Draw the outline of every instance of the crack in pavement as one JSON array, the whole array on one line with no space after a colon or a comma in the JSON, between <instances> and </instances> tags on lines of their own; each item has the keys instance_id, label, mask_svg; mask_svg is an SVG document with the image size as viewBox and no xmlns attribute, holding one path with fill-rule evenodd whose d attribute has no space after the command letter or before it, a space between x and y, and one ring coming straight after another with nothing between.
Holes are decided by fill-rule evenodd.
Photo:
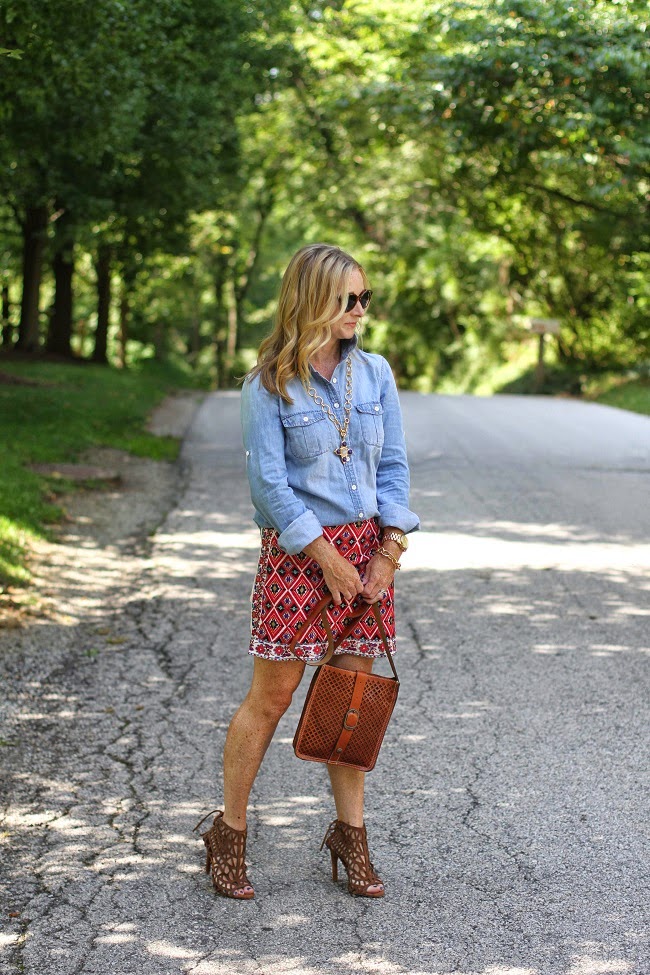
<instances>
[{"instance_id":1,"label":"crack in pavement","mask_svg":"<svg viewBox=\"0 0 650 975\"><path fill-rule=\"evenodd\" d=\"M237 396L218 394L206 400L183 448L184 483L154 539L128 544L85 544L53 554L52 571L67 581L59 617L45 617L23 632L1 635L0 675L9 691L1 706L11 748L0 748L9 775L2 785L3 923L8 941L0 967L33 975L159 975L184 971L198 975L390 973L531 970L537 975L568 975L589 954L603 970L642 973L641 909L648 886L639 852L645 821L635 797L648 761L642 735L646 588L635 567L626 577L508 567L413 569L398 580L400 697L377 767L368 780L367 819L373 859L388 887L385 901L363 902L332 883L327 861L316 849L331 814L331 795L321 768L294 760L290 741L301 703L297 697L271 745L255 786L250 815L249 859L258 897L246 905L217 898L203 869L200 840L190 830L220 789L219 757L227 725L249 679L248 614L258 535L252 526L236 430ZM593 512L585 505L585 473L560 487L524 465L472 467L473 447L465 445L462 466L452 458L413 477L428 522L486 524L486 513L512 534L518 523L574 524L569 537L593 536L589 520L605 519L614 502L599 508L599 484L590 483ZM414 398L411 409L439 408L442 401ZM410 415L428 431L448 428ZM437 471L437 494L426 493ZM583 508L572 508L574 490Z\"/></svg>"}]
</instances>

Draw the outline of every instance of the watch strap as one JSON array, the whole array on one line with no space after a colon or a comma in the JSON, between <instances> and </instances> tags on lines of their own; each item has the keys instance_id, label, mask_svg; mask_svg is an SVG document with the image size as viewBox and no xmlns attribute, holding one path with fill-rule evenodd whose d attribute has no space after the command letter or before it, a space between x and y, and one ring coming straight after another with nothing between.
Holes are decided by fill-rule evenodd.
<instances>
[{"instance_id":1,"label":"watch strap","mask_svg":"<svg viewBox=\"0 0 650 975\"><path fill-rule=\"evenodd\" d=\"M403 533L393 532L385 532L382 536L382 543L387 540L391 540L396 542L399 545L403 552L406 550L406 546L403 544L402 540L404 536Z\"/></svg>"}]
</instances>

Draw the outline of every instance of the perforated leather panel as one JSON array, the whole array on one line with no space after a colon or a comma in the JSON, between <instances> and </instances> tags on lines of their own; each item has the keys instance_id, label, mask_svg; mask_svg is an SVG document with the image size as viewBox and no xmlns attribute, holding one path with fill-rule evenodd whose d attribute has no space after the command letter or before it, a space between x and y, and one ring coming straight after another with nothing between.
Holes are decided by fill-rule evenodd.
<instances>
[{"instance_id":1,"label":"perforated leather panel","mask_svg":"<svg viewBox=\"0 0 650 975\"><path fill-rule=\"evenodd\" d=\"M359 720L342 755L331 756L339 740L346 715L350 706L357 673L324 664L315 675L310 686L301 718L294 740L294 749L297 756L309 760L350 765L367 771L374 767L387 725L392 713L400 684L393 678L368 675L359 710Z\"/></svg>"}]
</instances>

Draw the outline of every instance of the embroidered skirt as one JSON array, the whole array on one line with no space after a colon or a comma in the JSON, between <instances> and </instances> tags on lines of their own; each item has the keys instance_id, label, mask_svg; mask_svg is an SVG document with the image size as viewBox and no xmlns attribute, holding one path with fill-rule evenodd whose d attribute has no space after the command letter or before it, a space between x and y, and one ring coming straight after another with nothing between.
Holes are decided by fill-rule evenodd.
<instances>
[{"instance_id":1,"label":"embroidered skirt","mask_svg":"<svg viewBox=\"0 0 650 975\"><path fill-rule=\"evenodd\" d=\"M288 651L288 647L298 627L304 623L309 612L328 593L319 564L303 552L288 556L277 544L278 534L271 528L262 529L260 558L252 594L252 617L250 654L269 660L292 660L296 657ZM323 534L357 569L362 570L380 543L380 531L375 518L345 525L323 528ZM383 645L372 610L368 605L368 613L359 619L352 633L342 643L336 652L371 657L385 656ZM320 619L300 636L294 654L304 660L317 661L327 651L327 637ZM395 646L395 623L393 603L393 585L378 605L387 634L392 654ZM330 608L328 615L335 638L350 621L345 606Z\"/></svg>"}]
</instances>

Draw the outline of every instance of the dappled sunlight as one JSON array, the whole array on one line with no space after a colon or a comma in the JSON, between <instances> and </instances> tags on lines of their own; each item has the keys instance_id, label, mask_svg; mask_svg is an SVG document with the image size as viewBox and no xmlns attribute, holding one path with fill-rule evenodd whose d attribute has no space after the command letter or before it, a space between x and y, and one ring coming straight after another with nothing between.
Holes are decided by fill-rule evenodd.
<instances>
[{"instance_id":1,"label":"dappled sunlight","mask_svg":"<svg viewBox=\"0 0 650 975\"><path fill-rule=\"evenodd\" d=\"M439 968L406 969L398 962L391 961L381 954L367 954L365 951L361 953L350 952L334 957L332 961L348 971L362 973L372 973L372 975L451 975L448 970ZM453 975L542 975L541 969L504 964L502 965L492 965L482 969L467 969L458 967L454 968Z\"/></svg>"},{"instance_id":2,"label":"dappled sunlight","mask_svg":"<svg viewBox=\"0 0 650 975\"><path fill-rule=\"evenodd\" d=\"M621 959L606 959L596 958L589 955L584 955L574 960L567 970L566 975L617 975L617 973L632 973L634 970L631 964Z\"/></svg>"},{"instance_id":3,"label":"dappled sunlight","mask_svg":"<svg viewBox=\"0 0 650 975\"><path fill-rule=\"evenodd\" d=\"M148 942L146 948L150 954L167 958L186 959L192 959L199 958L201 954L199 951L175 945L168 941L164 940Z\"/></svg>"},{"instance_id":4,"label":"dappled sunlight","mask_svg":"<svg viewBox=\"0 0 650 975\"><path fill-rule=\"evenodd\" d=\"M0 835L4 869L22 898L0 945L24 954L26 970L47 971L29 947L49 937L54 964L78 951L69 970L181 972L203 975L549 975L590 975L637 975L627 956L634 922L634 911L620 908L622 880L637 876L621 859L638 853L636 795L641 768L640 721L628 702L627 668L641 670L647 645L650 548L643 540L582 526L560 507L550 509L551 522L519 520L504 500L475 509L458 502L464 518L455 522L435 506L449 495L426 484L429 505L451 530L435 532L432 512L423 532L412 534L398 582L400 699L372 780L368 818L373 860L390 885L384 904L349 899L343 878L333 886L327 854L317 851L326 825L334 814L326 769L294 760L292 733L310 672L267 752L250 808L248 859L257 897L248 908L216 898L204 869L204 844L192 829L205 812L221 805L220 749L253 667L246 653L250 593L260 542L243 485L211 465L138 558L112 545L59 549L47 569L51 612L40 637L54 663L46 669L39 660L17 680L10 706L13 776L16 797ZM88 924L93 947L66 944L66 933Z\"/></svg>"},{"instance_id":5,"label":"dappled sunlight","mask_svg":"<svg viewBox=\"0 0 650 975\"><path fill-rule=\"evenodd\" d=\"M518 644L521 653L550 658L571 654L597 659L650 654L650 632L645 625L650 601L650 577L647 570L632 567L625 570L542 571L523 566L518 568L485 568L440 572L433 583L429 571L412 572L409 591L406 598L410 619L410 629L419 653L431 661L444 659L449 650L449 641L470 640L477 654L500 654L499 631Z\"/></svg>"},{"instance_id":6,"label":"dappled sunlight","mask_svg":"<svg viewBox=\"0 0 650 975\"><path fill-rule=\"evenodd\" d=\"M82 820L74 820L55 811L46 809L38 813L30 812L26 809L22 812L19 806L15 805L4 817L5 824L13 828L20 827L26 827L47 826L47 828L65 832L71 829L81 829L87 826L86 822ZM47 787L53 792L62 788L67 792L65 786L61 787L57 782L50 779L49 783L45 780L41 780L41 788Z\"/></svg>"},{"instance_id":7,"label":"dappled sunlight","mask_svg":"<svg viewBox=\"0 0 650 975\"><path fill-rule=\"evenodd\" d=\"M473 569L560 569L566 571L601 571L650 569L650 544L564 541L559 545L554 541L507 540L499 536L496 525L493 536L478 536L460 533L420 531L411 536L411 544L402 571L406 573L425 570L437 573Z\"/></svg>"},{"instance_id":8,"label":"dappled sunlight","mask_svg":"<svg viewBox=\"0 0 650 975\"><path fill-rule=\"evenodd\" d=\"M564 643L555 643L553 644L532 644L530 650L532 653L542 655L556 655L560 653L572 652L578 649L577 645Z\"/></svg>"},{"instance_id":9,"label":"dappled sunlight","mask_svg":"<svg viewBox=\"0 0 650 975\"><path fill-rule=\"evenodd\" d=\"M166 523L167 532L156 533L156 540L165 537L174 538L178 533L185 534L184 523L189 522L192 526L201 525L200 532L216 531L224 526L224 536L230 533L245 536L249 534L255 535L259 544L259 529L250 526L250 519L245 519L246 528L242 528L240 532L234 533L232 531L234 521L232 512L211 507L207 511L199 507L189 507L185 505L174 509L173 513ZM242 499L247 499L242 492ZM212 491L209 497L213 497ZM188 534L193 534L192 530Z\"/></svg>"},{"instance_id":10,"label":"dappled sunlight","mask_svg":"<svg viewBox=\"0 0 650 975\"><path fill-rule=\"evenodd\" d=\"M327 800L325 795L319 796L297 796L279 797L269 801L255 803L254 808L261 822L268 826L278 828L300 826L304 820L322 815Z\"/></svg>"},{"instance_id":11,"label":"dappled sunlight","mask_svg":"<svg viewBox=\"0 0 650 975\"><path fill-rule=\"evenodd\" d=\"M311 918L305 915L291 914L283 915L281 914L277 916L275 923L277 927L284 928L289 928L311 923Z\"/></svg>"},{"instance_id":12,"label":"dappled sunlight","mask_svg":"<svg viewBox=\"0 0 650 975\"><path fill-rule=\"evenodd\" d=\"M227 531L176 531L172 534L160 534L157 538L157 568L159 579L168 583L173 581L177 594L183 582L183 599L194 600L204 598L206 594L213 599L212 585L216 581L235 579L245 576L252 579L259 552L259 530L237 532Z\"/></svg>"},{"instance_id":13,"label":"dappled sunlight","mask_svg":"<svg viewBox=\"0 0 650 975\"><path fill-rule=\"evenodd\" d=\"M555 521L546 521L540 522L524 520L519 521L499 519L489 520L477 518L472 520L460 519L455 521L454 526L460 534L478 537L496 537L505 540L539 541L549 543L563 544L569 541L585 543L603 541L603 533L583 524ZM607 542L618 544L626 544L631 540L623 531L618 535L607 532Z\"/></svg>"},{"instance_id":14,"label":"dappled sunlight","mask_svg":"<svg viewBox=\"0 0 650 975\"><path fill-rule=\"evenodd\" d=\"M135 935L127 934L116 933L95 937L95 944L101 944L114 945L132 943L138 940Z\"/></svg>"},{"instance_id":15,"label":"dappled sunlight","mask_svg":"<svg viewBox=\"0 0 650 975\"><path fill-rule=\"evenodd\" d=\"M157 545L168 551L175 552L185 552L187 546L197 550L214 548L226 550L230 553L233 549L252 550L259 550L260 540L259 531L250 530L241 532L220 532L214 531L176 532L172 535L161 534L157 535Z\"/></svg>"},{"instance_id":16,"label":"dappled sunlight","mask_svg":"<svg viewBox=\"0 0 650 975\"><path fill-rule=\"evenodd\" d=\"M212 953L215 958L214 962L207 960L202 961L197 967L192 969L192 975L250 975L283 975L288 972L292 975L323 975L323 970L318 963L314 966L303 956L293 956L284 953L278 954L268 954L262 953L254 960L244 957L242 952L233 951L228 953L220 952ZM226 964L234 965L234 969L224 968ZM242 961L238 960L241 955Z\"/></svg>"},{"instance_id":17,"label":"dappled sunlight","mask_svg":"<svg viewBox=\"0 0 650 975\"><path fill-rule=\"evenodd\" d=\"M112 546L102 546L95 542L86 540L86 545L56 545L40 541L36 547L39 558L35 580L42 597L41 613L32 621L35 626L48 625L53 621L62 626L72 626L105 618L107 604L124 585L125 571L135 567L136 559L121 552Z\"/></svg>"}]
</instances>

